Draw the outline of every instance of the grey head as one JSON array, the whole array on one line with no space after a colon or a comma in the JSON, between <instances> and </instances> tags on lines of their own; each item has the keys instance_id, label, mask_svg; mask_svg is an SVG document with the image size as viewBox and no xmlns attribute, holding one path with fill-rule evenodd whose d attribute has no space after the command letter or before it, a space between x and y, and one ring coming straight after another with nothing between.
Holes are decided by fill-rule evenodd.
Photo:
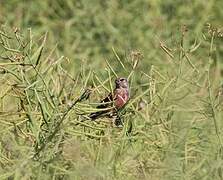
<instances>
[{"instance_id":1,"label":"grey head","mask_svg":"<svg viewBox=\"0 0 223 180\"><path fill-rule=\"evenodd\" d=\"M121 77L119 78L118 78L115 80L116 88L128 88L129 84L128 86L128 80L125 78Z\"/></svg>"}]
</instances>

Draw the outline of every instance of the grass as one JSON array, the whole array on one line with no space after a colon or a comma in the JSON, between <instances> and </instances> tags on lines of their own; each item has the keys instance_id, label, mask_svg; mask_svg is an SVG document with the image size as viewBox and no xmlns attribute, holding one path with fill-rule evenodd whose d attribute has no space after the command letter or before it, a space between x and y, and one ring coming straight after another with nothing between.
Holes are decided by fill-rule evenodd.
<instances>
[{"instance_id":1,"label":"grass","mask_svg":"<svg viewBox=\"0 0 223 180\"><path fill-rule=\"evenodd\" d=\"M151 1L108 1L84 0L79 2L68 0L62 1L39 1L25 2L14 0L5 2L0 8L1 25L0 30L0 141L0 179L185 179L223 179L222 111L223 99L222 78L223 66L222 25L223 15L221 9L222 1L212 0L206 3L200 0L196 1L175 1L169 0L165 2ZM131 98L127 105L120 113L121 118L124 123L123 127L115 127L110 118L101 118L94 122L86 120L88 115L96 110L97 103L113 89L115 77L126 76L130 81L131 93Z\"/></svg>"}]
</instances>

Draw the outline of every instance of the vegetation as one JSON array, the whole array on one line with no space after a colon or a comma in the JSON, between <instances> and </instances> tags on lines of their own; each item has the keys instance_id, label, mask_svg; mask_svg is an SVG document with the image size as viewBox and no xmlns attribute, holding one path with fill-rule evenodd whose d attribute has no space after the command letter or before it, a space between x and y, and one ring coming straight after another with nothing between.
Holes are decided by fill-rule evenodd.
<instances>
[{"instance_id":1,"label":"vegetation","mask_svg":"<svg viewBox=\"0 0 223 180\"><path fill-rule=\"evenodd\" d=\"M219 0L211 0L207 2L202 0L190 1L173 0L161 1L153 0L149 1L113 0L108 1L92 0L77 1L73 0L37 1L3 0L0 7L0 134L0 179L172 179L223 179L223 83L223 46L222 42L223 34L223 13L222 9L223 1ZM101 118L95 121L89 121L88 114L97 111L96 107L102 98L106 96L113 89L115 77L123 77L129 78L131 90L131 98L125 108L119 112L123 126L116 127L110 118Z\"/></svg>"}]
</instances>

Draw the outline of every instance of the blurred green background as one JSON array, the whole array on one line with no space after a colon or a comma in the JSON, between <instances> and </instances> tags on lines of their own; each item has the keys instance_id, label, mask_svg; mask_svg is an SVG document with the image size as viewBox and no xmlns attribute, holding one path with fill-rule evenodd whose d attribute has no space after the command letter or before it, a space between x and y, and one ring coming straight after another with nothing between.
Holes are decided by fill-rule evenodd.
<instances>
[{"instance_id":1,"label":"blurred green background","mask_svg":"<svg viewBox=\"0 0 223 180\"><path fill-rule=\"evenodd\" d=\"M221 9L223 5L222 0L201 1L203 0L170 0L164 1L150 0L138 0L140 1L124 0L120 1L116 0L105 1L101 0L84 0L78 1L72 0L58 1L60 0L50 1L40 1L34 0L30 1L6 0L1 0L0 15L1 23L8 26L21 28L24 32L28 28L32 28L33 33L43 34L47 31L49 35L47 43L52 46L57 45L60 52L75 62L73 66L77 67L84 58L90 62L92 67L99 67L103 66L104 58L109 58L112 54L112 47L121 52L120 56L124 56L132 50L138 49L142 52L145 58L144 63L149 64L164 64L165 58L159 52L159 40L164 41L171 47L175 44L178 37L181 26L186 25L190 33L188 40L192 44L194 39L201 37L204 26L207 22L217 26L222 24L223 18L223 13Z\"/></svg>"},{"instance_id":2,"label":"blurred green background","mask_svg":"<svg viewBox=\"0 0 223 180\"><path fill-rule=\"evenodd\" d=\"M218 179L223 180L223 146L222 142L223 116L222 110L223 92L222 86L223 74L223 0L165 0L35 0L0 0L0 74L0 124L0 179L172 179ZM108 93L110 88L109 80L114 78L115 73L119 76L127 76L131 73L130 82L132 98L126 108L127 112L124 117L126 122L123 128L107 127L95 122L80 123L80 113L89 113L93 105ZM78 98L84 90L93 85L96 89L88 101L82 102L74 107L54 135L54 129L61 116L69 106L70 101ZM132 126L132 132L126 136L129 121ZM42 127L41 123L47 119L49 126ZM37 65L29 67L21 63L32 63ZM134 62L138 62L137 68L132 68ZM45 144L43 150L38 149L41 144ZM140 103L144 103L141 111L139 107ZM23 42L29 44L23 48ZM32 158L36 152L39 156ZM42 43L45 36L47 41ZM120 61L125 65L124 69Z\"/></svg>"}]
</instances>

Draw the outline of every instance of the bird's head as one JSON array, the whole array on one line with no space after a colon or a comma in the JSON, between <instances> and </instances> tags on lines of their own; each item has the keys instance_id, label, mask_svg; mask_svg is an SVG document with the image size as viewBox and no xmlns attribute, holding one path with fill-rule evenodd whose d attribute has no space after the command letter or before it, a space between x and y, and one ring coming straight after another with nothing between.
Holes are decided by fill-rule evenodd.
<instances>
[{"instance_id":1,"label":"bird's head","mask_svg":"<svg viewBox=\"0 0 223 180\"><path fill-rule=\"evenodd\" d=\"M119 78L118 78L115 80L116 88L128 88L128 80L125 78L121 78L123 77Z\"/></svg>"}]
</instances>

